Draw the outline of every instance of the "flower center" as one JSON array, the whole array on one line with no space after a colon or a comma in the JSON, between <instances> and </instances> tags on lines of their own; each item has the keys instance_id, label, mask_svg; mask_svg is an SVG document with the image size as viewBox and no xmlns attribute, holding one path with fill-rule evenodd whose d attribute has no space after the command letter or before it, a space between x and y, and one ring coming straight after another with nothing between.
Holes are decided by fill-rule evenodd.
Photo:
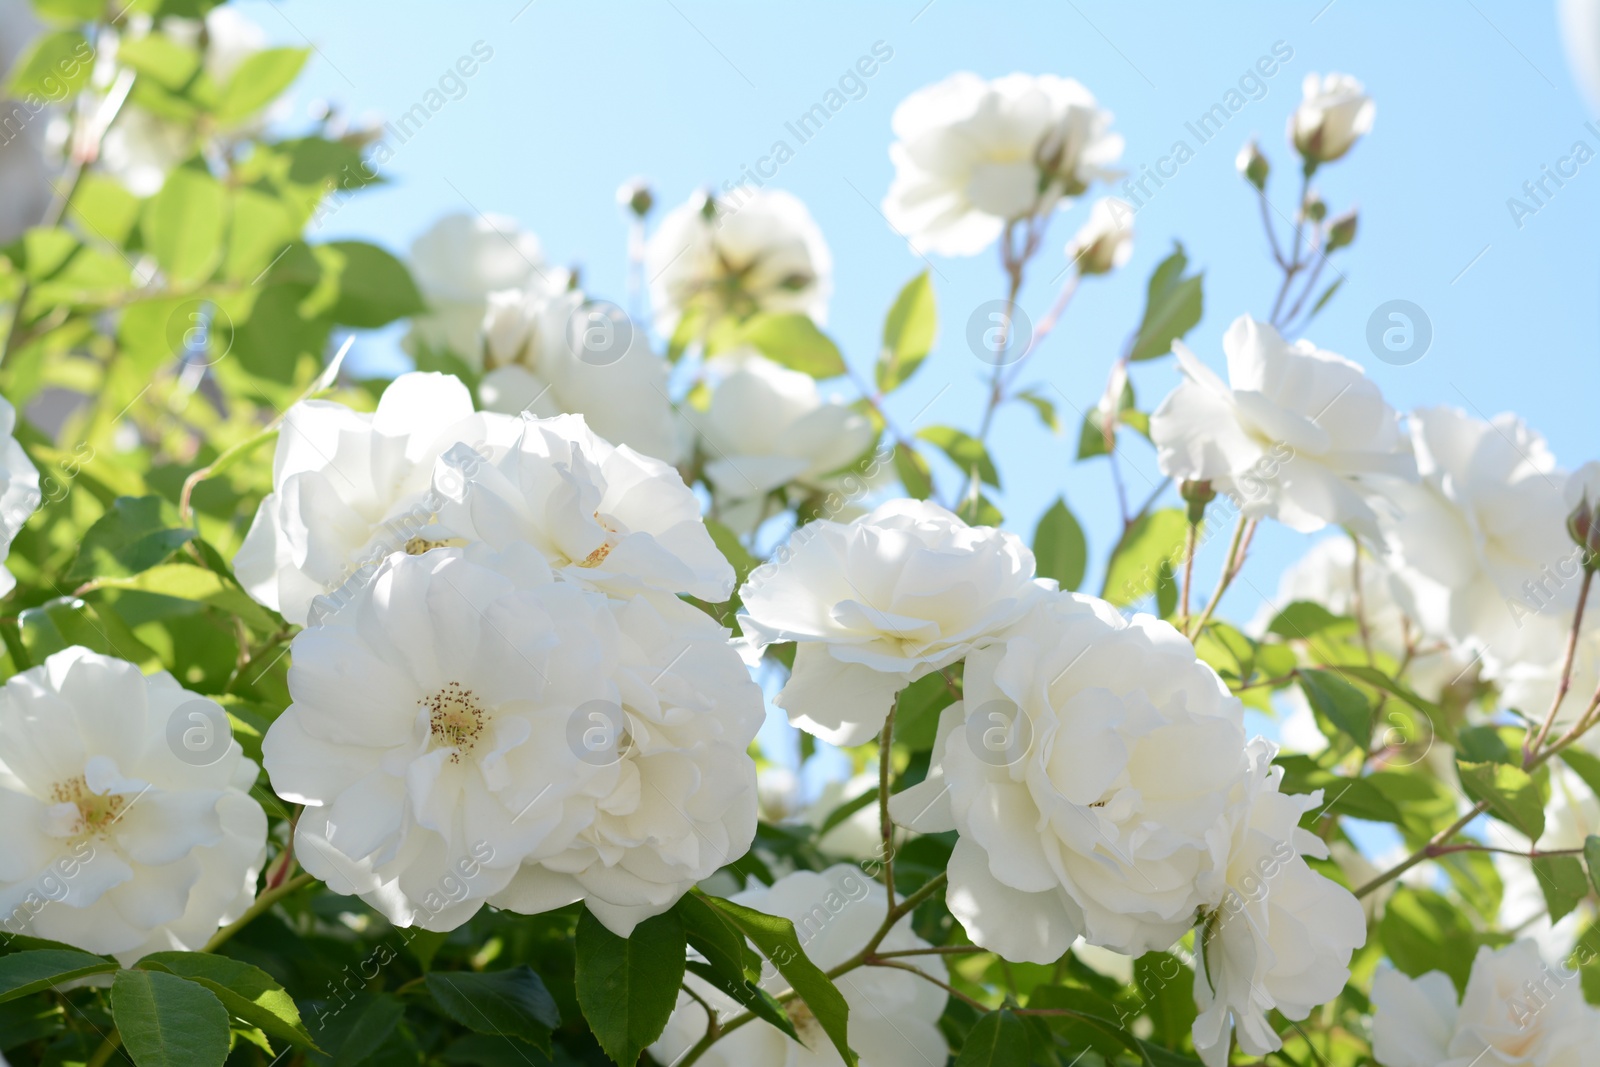
<instances>
[{"instance_id":1,"label":"flower center","mask_svg":"<svg viewBox=\"0 0 1600 1067\"><path fill-rule=\"evenodd\" d=\"M78 809L79 817L73 829L74 837L96 836L105 833L121 816L126 805L126 797L119 794L96 794L89 789L83 775L54 785L51 791L51 799L57 804L72 804Z\"/></svg>"},{"instance_id":2,"label":"flower center","mask_svg":"<svg viewBox=\"0 0 1600 1067\"><path fill-rule=\"evenodd\" d=\"M455 749L450 758L450 762L459 764L462 752L470 752L486 727L486 711L472 690L463 688L460 683L452 681L436 693L421 702L429 711L432 748L447 747Z\"/></svg>"},{"instance_id":3,"label":"flower center","mask_svg":"<svg viewBox=\"0 0 1600 1067\"><path fill-rule=\"evenodd\" d=\"M615 546L611 539L607 538L606 542L592 551L576 565L582 568L593 568L599 566L607 557ZM604 519L599 512L594 512L594 519L608 534L615 534L620 532Z\"/></svg>"}]
</instances>

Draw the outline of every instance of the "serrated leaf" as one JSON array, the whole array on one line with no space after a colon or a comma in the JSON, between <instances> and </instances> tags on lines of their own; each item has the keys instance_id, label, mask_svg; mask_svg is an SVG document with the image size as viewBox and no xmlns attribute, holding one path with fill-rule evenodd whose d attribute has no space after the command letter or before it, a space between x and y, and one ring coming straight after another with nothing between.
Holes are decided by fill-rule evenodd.
<instances>
[{"instance_id":1,"label":"serrated leaf","mask_svg":"<svg viewBox=\"0 0 1600 1067\"><path fill-rule=\"evenodd\" d=\"M777 968L779 972L803 1000L848 1067L857 1067L858 1061L847 1040L849 1008L843 996L829 978L806 955L800 944L794 925L790 920L768 915L721 898L705 897L706 901L727 917Z\"/></svg>"},{"instance_id":2,"label":"serrated leaf","mask_svg":"<svg viewBox=\"0 0 1600 1067\"><path fill-rule=\"evenodd\" d=\"M1181 559L1188 527L1186 515L1181 509L1161 509L1141 517L1121 540L1108 564L1101 596L1117 606L1131 606L1156 593L1162 577L1162 563Z\"/></svg>"},{"instance_id":3,"label":"serrated leaf","mask_svg":"<svg viewBox=\"0 0 1600 1067\"><path fill-rule=\"evenodd\" d=\"M924 271L909 282L898 295L888 314L883 328L882 345L876 369L876 380L879 391L886 393L892 391L912 376L932 349L937 331L937 315L935 298L928 272Z\"/></svg>"},{"instance_id":4,"label":"serrated leaf","mask_svg":"<svg viewBox=\"0 0 1600 1067\"><path fill-rule=\"evenodd\" d=\"M1020 1018L1008 1010L990 1011L981 1017L969 1033L955 1062L955 1067L1027 1067L1030 1063L1029 1041L1026 1027Z\"/></svg>"},{"instance_id":5,"label":"serrated leaf","mask_svg":"<svg viewBox=\"0 0 1600 1067\"><path fill-rule=\"evenodd\" d=\"M1531 863L1547 905L1549 921L1554 924L1573 911L1579 903L1588 896L1589 884L1582 862L1575 856L1561 855L1534 857Z\"/></svg>"},{"instance_id":6,"label":"serrated leaf","mask_svg":"<svg viewBox=\"0 0 1600 1067\"><path fill-rule=\"evenodd\" d=\"M0 957L0 1003L24 997L83 977L116 971L119 965L102 957L74 950L50 948L25 950Z\"/></svg>"},{"instance_id":7,"label":"serrated leaf","mask_svg":"<svg viewBox=\"0 0 1600 1067\"><path fill-rule=\"evenodd\" d=\"M1309 668L1301 671L1298 676L1300 687L1314 710L1323 716L1341 732L1350 737L1361 750L1365 751L1371 742L1372 728L1372 707L1365 694L1334 672L1320 669Z\"/></svg>"},{"instance_id":8,"label":"serrated leaf","mask_svg":"<svg viewBox=\"0 0 1600 1067\"><path fill-rule=\"evenodd\" d=\"M737 342L752 345L768 359L821 380L845 374L846 367L837 345L820 330L809 316L799 313L759 313L744 322L737 331Z\"/></svg>"},{"instance_id":9,"label":"serrated leaf","mask_svg":"<svg viewBox=\"0 0 1600 1067\"><path fill-rule=\"evenodd\" d=\"M896 473L909 497L920 500L926 500L932 493L932 476L926 460L906 443L897 443L894 448L893 460Z\"/></svg>"},{"instance_id":10,"label":"serrated leaf","mask_svg":"<svg viewBox=\"0 0 1600 1067\"><path fill-rule=\"evenodd\" d=\"M180 290L190 288L206 280L221 262L225 221L226 195L220 183L206 171L194 166L183 166L170 171L162 188L146 206L142 227L145 242L173 288Z\"/></svg>"},{"instance_id":11,"label":"serrated leaf","mask_svg":"<svg viewBox=\"0 0 1600 1067\"><path fill-rule=\"evenodd\" d=\"M117 973L111 992L112 1012L125 1049L137 1067L221 1067L229 1052L228 1012L215 994L201 985L161 971L124 970Z\"/></svg>"},{"instance_id":12,"label":"serrated leaf","mask_svg":"<svg viewBox=\"0 0 1600 1067\"><path fill-rule=\"evenodd\" d=\"M300 48L269 48L251 54L240 64L222 91L214 114L222 125L231 125L255 113L283 93L299 74L309 54L309 50Z\"/></svg>"},{"instance_id":13,"label":"serrated leaf","mask_svg":"<svg viewBox=\"0 0 1600 1067\"><path fill-rule=\"evenodd\" d=\"M433 971L425 975L425 984L441 1008L458 1023L479 1033L524 1039L549 1055L551 1032L562 1024L557 1005L538 974L525 964L508 969L484 972L458 971L447 972Z\"/></svg>"},{"instance_id":14,"label":"serrated leaf","mask_svg":"<svg viewBox=\"0 0 1600 1067\"><path fill-rule=\"evenodd\" d=\"M576 938L576 992L583 1013L602 1048L619 1066L633 1067L643 1050L660 1037L676 1004L686 962L686 938L680 918L670 912L641 922L629 938L618 937L585 909L579 920Z\"/></svg>"},{"instance_id":15,"label":"serrated leaf","mask_svg":"<svg viewBox=\"0 0 1600 1067\"><path fill-rule=\"evenodd\" d=\"M142 958L137 964L140 969L162 971L194 982L210 990L221 1002L231 1015L252 1025L271 1037L314 1048L316 1044L305 1029L297 1006L292 998L270 975L251 965L226 957L207 953L159 952Z\"/></svg>"},{"instance_id":16,"label":"serrated leaf","mask_svg":"<svg viewBox=\"0 0 1600 1067\"><path fill-rule=\"evenodd\" d=\"M1041 517L1034 535L1033 546L1038 576L1055 579L1063 590L1075 590L1083 580L1087 564L1087 545L1082 529L1063 499L1059 497Z\"/></svg>"},{"instance_id":17,"label":"serrated leaf","mask_svg":"<svg viewBox=\"0 0 1600 1067\"><path fill-rule=\"evenodd\" d=\"M1000 487L998 473L983 443L960 429L942 425L928 426L917 432L916 436L938 447L956 466L966 478L971 478L975 472L977 479L996 488Z\"/></svg>"},{"instance_id":18,"label":"serrated leaf","mask_svg":"<svg viewBox=\"0 0 1600 1067\"><path fill-rule=\"evenodd\" d=\"M1518 767L1502 763L1484 762L1470 762L1458 759L1457 766L1462 787L1472 799L1486 801L1491 814L1520 831L1532 841L1537 841L1543 834L1545 823L1545 795L1537 780Z\"/></svg>"},{"instance_id":19,"label":"serrated leaf","mask_svg":"<svg viewBox=\"0 0 1600 1067\"><path fill-rule=\"evenodd\" d=\"M1204 312L1201 275L1183 276L1189 262L1181 244L1176 244L1174 252L1157 267L1150 278L1144 314L1129 357L1134 362L1165 356L1170 352L1174 341L1182 337L1199 322Z\"/></svg>"},{"instance_id":20,"label":"serrated leaf","mask_svg":"<svg viewBox=\"0 0 1600 1067\"><path fill-rule=\"evenodd\" d=\"M197 535L194 530L176 526L165 514L166 504L159 496L118 497L107 511L83 535L77 556L64 577L68 582L77 583L96 577L127 577L144 571L160 563Z\"/></svg>"}]
</instances>

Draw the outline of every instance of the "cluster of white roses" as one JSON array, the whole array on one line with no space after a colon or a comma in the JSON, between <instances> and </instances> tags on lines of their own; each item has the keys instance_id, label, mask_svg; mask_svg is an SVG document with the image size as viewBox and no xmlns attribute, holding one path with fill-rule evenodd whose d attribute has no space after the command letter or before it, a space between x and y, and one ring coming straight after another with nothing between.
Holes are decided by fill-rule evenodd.
<instances>
[{"instance_id":1,"label":"cluster of white roses","mask_svg":"<svg viewBox=\"0 0 1600 1067\"><path fill-rule=\"evenodd\" d=\"M1320 798L1280 794L1273 745L1244 739L1242 706L1175 628L1147 615L1127 619L1106 602L1061 590L1034 575L1034 557L1016 536L968 524L934 504L895 500L851 524L817 521L800 530L775 561L756 570L743 590L743 630L755 645L795 641L794 671L778 699L796 726L839 744L861 743L882 729L898 691L914 680L965 661L963 697L942 713L929 776L889 801L894 819L917 832L959 831L948 873L947 904L975 943L1016 961L1054 962L1079 938L1129 955L1169 946L1200 920L1203 966L1197 967L1195 1042L1212 1064L1224 1062L1235 1025L1243 1048L1258 1056L1280 1046L1265 1014L1274 1007L1295 1019L1339 993L1348 977L1347 960L1366 935L1362 910L1348 892L1309 868L1303 856L1327 857L1326 846L1296 823Z\"/></svg>"},{"instance_id":2,"label":"cluster of white roses","mask_svg":"<svg viewBox=\"0 0 1600 1067\"><path fill-rule=\"evenodd\" d=\"M1420 408L1402 420L1356 363L1304 341L1287 342L1270 326L1241 316L1223 337L1229 375L1225 382L1180 343L1174 346L1185 379L1151 416L1150 430L1163 474L1227 494L1245 519L1272 518L1304 533L1340 526L1360 536L1372 557L1362 583L1368 602L1378 610L1369 621L1380 645L1400 658L1405 648L1439 641L1446 650L1425 666L1434 690L1479 659L1482 678L1500 685L1503 701L1539 721L1553 698L1567 629L1577 600L1585 550L1569 534L1569 520L1591 513L1600 497L1600 464L1589 464L1572 475L1560 470L1541 437L1512 415L1484 420L1449 407ZM1595 687L1600 659L1600 628L1590 620L1579 643L1572 704L1581 707ZM1318 594L1329 594L1328 581L1291 578L1312 581ZM1346 552L1339 561L1348 569L1355 560ZM1313 572L1328 566L1320 559L1308 565Z\"/></svg>"},{"instance_id":3,"label":"cluster of white roses","mask_svg":"<svg viewBox=\"0 0 1600 1067\"><path fill-rule=\"evenodd\" d=\"M360 895L397 924L453 930L486 903L532 914L584 899L598 918L623 935L749 848L756 822L754 765L746 750L762 720L761 696L721 627L678 594L725 601L734 575L702 524L696 499L671 466L595 436L581 417L474 413L466 388L448 375L407 374L394 381L371 416L320 400L301 403L286 417L274 465L274 492L264 500L235 568L254 596L308 627L292 640L291 703L264 738L264 763L278 796L307 806L296 827L296 854L304 867L340 892Z\"/></svg>"}]
</instances>

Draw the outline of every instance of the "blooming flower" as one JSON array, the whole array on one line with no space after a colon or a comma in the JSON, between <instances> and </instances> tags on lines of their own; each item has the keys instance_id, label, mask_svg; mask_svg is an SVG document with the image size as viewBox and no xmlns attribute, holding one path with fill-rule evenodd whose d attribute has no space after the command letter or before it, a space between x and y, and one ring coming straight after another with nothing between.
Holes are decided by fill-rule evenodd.
<instances>
[{"instance_id":1,"label":"blooming flower","mask_svg":"<svg viewBox=\"0 0 1600 1067\"><path fill-rule=\"evenodd\" d=\"M1076 265L1082 275L1104 274L1124 265L1132 255L1133 225L1133 207L1117 197L1104 197L1095 202L1085 223L1064 249L1069 260Z\"/></svg>"},{"instance_id":2,"label":"blooming flower","mask_svg":"<svg viewBox=\"0 0 1600 1067\"><path fill-rule=\"evenodd\" d=\"M1459 1008L1450 978L1437 970L1413 979L1387 967L1375 975L1372 988L1374 1056L1386 1067L1507 1067L1579 1067L1592 1061L1597 1015L1584 1001L1577 973L1545 963L1534 942L1524 939L1498 949L1485 945L1478 949Z\"/></svg>"},{"instance_id":3,"label":"blooming flower","mask_svg":"<svg viewBox=\"0 0 1600 1067\"><path fill-rule=\"evenodd\" d=\"M1300 796L1279 793L1283 770L1271 764L1277 748L1259 737L1248 746L1249 771L1233 790L1226 827L1211 837L1217 852L1212 877L1202 880L1202 889L1211 899L1196 937L1203 957L1195 969L1194 995L1200 1012L1191 1028L1195 1047L1208 1067L1224 1067L1229 1058L1230 1035L1236 1028L1240 1047L1251 1056L1264 1056L1282 1045L1267 1015L1273 1008L1292 1020L1304 1019L1314 1007L1336 998L1348 979L1350 954L1366 940L1366 920L1360 904L1348 890L1309 868L1302 856L1329 857L1324 841L1297 825L1303 814L1322 805L1321 791Z\"/></svg>"},{"instance_id":4,"label":"blooming flower","mask_svg":"<svg viewBox=\"0 0 1600 1067\"><path fill-rule=\"evenodd\" d=\"M8 554L12 542L30 517L38 508L42 500L39 473L15 437L16 413L9 401L0 396L0 561ZM15 577L0 564L0 596L7 594L16 586Z\"/></svg>"},{"instance_id":5,"label":"blooming flower","mask_svg":"<svg viewBox=\"0 0 1600 1067\"><path fill-rule=\"evenodd\" d=\"M727 370L716 383L706 415L695 420L705 439L709 456L704 470L717 494L720 518L738 530L752 529L760 519L767 494L780 487L792 486L795 495L829 492L836 480L827 477L859 459L872 444L876 433L867 418L838 398L823 399L812 376L782 367L747 348L715 361Z\"/></svg>"},{"instance_id":6,"label":"blooming flower","mask_svg":"<svg viewBox=\"0 0 1600 1067\"><path fill-rule=\"evenodd\" d=\"M508 446L479 451L460 443L442 458L434 484L442 502L437 521L439 539L484 542L499 552L520 542L532 545L563 578L624 596L641 589L688 594L713 602L727 601L733 590L735 572L714 544L702 520L697 499L674 468L623 446L613 446L589 430L582 416L566 415L546 420L525 416L515 422L517 435Z\"/></svg>"},{"instance_id":7,"label":"blooming flower","mask_svg":"<svg viewBox=\"0 0 1600 1067\"><path fill-rule=\"evenodd\" d=\"M605 438L667 461L676 461L681 451L679 428L668 394L668 364L650 348L648 336L625 318L615 321L606 314L609 305L590 303L580 290L549 291L539 283L528 289L491 293L483 326L485 373L478 392L486 410L511 414L527 411L545 417L566 413L581 414Z\"/></svg>"},{"instance_id":8,"label":"blooming flower","mask_svg":"<svg viewBox=\"0 0 1600 1067\"><path fill-rule=\"evenodd\" d=\"M1232 788L1245 771L1242 706L1176 629L1145 614L1128 620L1103 600L1060 591L1050 595L999 644L975 650L966 659L963 707L955 704L942 717L928 780L891 798L891 813L914 831L960 830L950 865L947 903L974 942L1013 960L1043 963L1058 959L1081 932L1090 943L1131 955L1167 947L1183 935L1204 903L1202 880L1213 860L1209 839L1222 821Z\"/></svg>"},{"instance_id":9,"label":"blooming flower","mask_svg":"<svg viewBox=\"0 0 1600 1067\"><path fill-rule=\"evenodd\" d=\"M861 950L880 925L888 907L886 890L853 865L839 864L821 872L799 871L731 897L735 903L794 922L807 956L824 971L842 963ZM947 1061L950 1053L937 1024L948 998L942 990L915 974L893 968L859 968L837 980L849 1010L849 1041L864 1067L923 1067ZM712 1045L698 1062L713 1067L781 1066L786 1067L825 1067L840 1060L818 1023L807 1011L790 1009L802 1046L764 1022L742 1027ZM649 1050L659 1063L675 1063L705 1034L706 1010L686 993L682 993L660 1039ZM717 1011L723 1022L743 1009L730 997L692 973L685 976L685 984ZM927 948L929 944L914 933L908 915L893 926L880 947L888 952ZM936 956L911 956L903 961L941 982L948 976L945 964ZM788 983L770 966L760 985L775 996L789 989Z\"/></svg>"},{"instance_id":10,"label":"blooming flower","mask_svg":"<svg viewBox=\"0 0 1600 1067\"><path fill-rule=\"evenodd\" d=\"M666 214L646 246L645 261L657 328L670 335L683 316L694 312L704 326L724 316L742 318L759 311L803 313L823 324L831 288L831 256L820 232L801 200L782 190L744 191L719 201L700 194Z\"/></svg>"},{"instance_id":11,"label":"blooming flower","mask_svg":"<svg viewBox=\"0 0 1600 1067\"><path fill-rule=\"evenodd\" d=\"M73 646L10 678L0 690L0 922L7 931L57 940L94 953L115 955L126 965L155 950L199 950L222 924L238 917L251 902L265 849L267 822L261 807L249 794L258 770L227 732L225 713L212 701L184 689L165 671L146 678L134 664Z\"/></svg>"},{"instance_id":12,"label":"blooming flower","mask_svg":"<svg viewBox=\"0 0 1600 1067\"><path fill-rule=\"evenodd\" d=\"M1375 117L1375 102L1366 94L1360 81L1348 75L1333 73L1323 76L1312 73L1307 75L1303 83L1303 100L1289 120L1287 136L1298 152L1311 163L1332 162L1344 156L1359 138L1370 131Z\"/></svg>"},{"instance_id":13,"label":"blooming flower","mask_svg":"<svg viewBox=\"0 0 1600 1067\"><path fill-rule=\"evenodd\" d=\"M476 371L482 364L482 332L490 294L503 291L526 291L536 287L552 294L567 287L567 273L545 264L539 240L506 216L458 213L443 216L413 242L410 252L410 270L430 310L412 319L412 333L406 343L451 352Z\"/></svg>"},{"instance_id":14,"label":"blooming flower","mask_svg":"<svg viewBox=\"0 0 1600 1067\"><path fill-rule=\"evenodd\" d=\"M1385 538L1409 613L1420 622L1427 633L1483 655L1486 677L1515 675L1530 665L1536 668L1559 657L1580 575L1579 551L1566 534L1565 480L1541 437L1511 415L1484 422L1456 409L1437 407L1413 411L1409 424L1421 482L1386 485L1383 492L1395 505L1385 523ZM1543 706L1523 707L1530 716L1543 716Z\"/></svg>"},{"instance_id":15,"label":"blooming flower","mask_svg":"<svg viewBox=\"0 0 1600 1067\"><path fill-rule=\"evenodd\" d=\"M234 562L236 575L252 597L299 625L307 624L314 598L333 590L360 569L422 537L443 501L429 494L434 461L448 446L464 440L478 446L511 439L520 428L519 421L500 415L474 415L470 395L456 378L435 373L413 373L400 376L386 388L374 414L358 413L338 403L315 400L298 403L285 415L273 461L273 490L262 502Z\"/></svg>"},{"instance_id":16,"label":"blooming flower","mask_svg":"<svg viewBox=\"0 0 1600 1067\"><path fill-rule=\"evenodd\" d=\"M1305 342L1287 343L1272 326L1241 315L1223 336L1230 380L1224 382L1179 341L1173 345L1184 379L1151 416L1150 430L1162 472L1179 481L1206 481L1235 498L1247 518L1272 517L1300 532L1314 532L1329 524L1344 525L1376 537L1376 514L1370 502L1372 476L1415 477L1397 416L1357 364Z\"/></svg>"},{"instance_id":17,"label":"blooming flower","mask_svg":"<svg viewBox=\"0 0 1600 1067\"><path fill-rule=\"evenodd\" d=\"M1013 74L991 81L965 71L912 93L897 108L891 121L897 140L889 150L897 172L882 207L890 225L915 247L948 255L972 255L994 242L1009 221L1052 212L1064 197L1080 196L1092 182L1117 177L1110 167L1121 157L1123 138L1109 132L1111 113L1099 109L1093 96L1075 80L1048 75Z\"/></svg>"},{"instance_id":18,"label":"blooming flower","mask_svg":"<svg viewBox=\"0 0 1600 1067\"><path fill-rule=\"evenodd\" d=\"M305 868L338 892L359 895L397 924L449 931L470 918L485 902L524 913L544 912L583 898L599 919L622 936L749 848L756 824L755 767L745 750L763 719L761 696L720 626L675 597L659 594L617 599L555 576L534 547L516 543L501 555L482 545L391 556L318 625L295 636L288 683L293 702L269 730L262 748L276 793L307 807L296 828L297 854Z\"/></svg>"},{"instance_id":19,"label":"blooming flower","mask_svg":"<svg viewBox=\"0 0 1600 1067\"><path fill-rule=\"evenodd\" d=\"M949 666L1020 618L1038 593L1032 553L1013 534L987 527L971 527L937 504L895 499L848 525L821 519L801 528L773 561L755 570L741 591L743 632L756 644L798 641L792 674L776 701L796 726L838 746L860 744L879 732L897 691L927 673Z\"/></svg>"}]
</instances>

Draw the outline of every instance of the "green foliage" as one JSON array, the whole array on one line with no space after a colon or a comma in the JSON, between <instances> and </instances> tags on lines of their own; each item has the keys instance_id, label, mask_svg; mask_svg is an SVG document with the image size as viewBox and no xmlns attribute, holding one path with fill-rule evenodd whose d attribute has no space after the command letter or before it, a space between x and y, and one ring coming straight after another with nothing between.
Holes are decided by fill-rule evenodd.
<instances>
[{"instance_id":1,"label":"green foliage","mask_svg":"<svg viewBox=\"0 0 1600 1067\"><path fill-rule=\"evenodd\" d=\"M1199 274L1185 276L1189 260L1181 244L1175 244L1174 252L1159 264L1150 278L1145 310L1128 358L1134 361L1148 360L1169 354L1174 341L1181 338L1200 321L1203 313L1202 279Z\"/></svg>"},{"instance_id":2,"label":"green foliage","mask_svg":"<svg viewBox=\"0 0 1600 1067\"><path fill-rule=\"evenodd\" d=\"M452 1019L478 1033L523 1039L548 1054L551 1050L551 1034L560 1024L559 1009L539 976L527 964L508 969L481 973L467 972L433 972L426 975L425 983L436 1002Z\"/></svg>"},{"instance_id":3,"label":"green foliage","mask_svg":"<svg viewBox=\"0 0 1600 1067\"><path fill-rule=\"evenodd\" d=\"M117 973L111 992L112 1011L123 1045L138 1067L220 1067L227 1055L229 1047L228 1011L218 997L204 986L162 971L125 970Z\"/></svg>"},{"instance_id":4,"label":"green foliage","mask_svg":"<svg viewBox=\"0 0 1600 1067\"><path fill-rule=\"evenodd\" d=\"M621 1067L629 1067L637 1061L642 1050L660 1036L674 1008L685 967L686 934L678 916L671 912L639 923L629 938L618 937L585 910L578 922L576 985L579 1003L602 1048Z\"/></svg>"},{"instance_id":5,"label":"green foliage","mask_svg":"<svg viewBox=\"0 0 1600 1067\"><path fill-rule=\"evenodd\" d=\"M1033 547L1039 576L1057 579L1062 589L1076 589L1082 583L1087 565L1087 545L1082 529L1062 498L1058 498L1041 517L1034 534Z\"/></svg>"},{"instance_id":6,"label":"green foliage","mask_svg":"<svg viewBox=\"0 0 1600 1067\"><path fill-rule=\"evenodd\" d=\"M925 271L911 280L898 295L884 323L881 348L876 368L875 380L880 393L890 393L913 375L932 349L937 331L937 316L936 303L929 274Z\"/></svg>"},{"instance_id":7,"label":"green foliage","mask_svg":"<svg viewBox=\"0 0 1600 1067\"><path fill-rule=\"evenodd\" d=\"M845 364L836 344L820 330L809 316L798 313L759 313L744 322L737 330L736 343L751 345L768 358L782 365L820 379L834 377L845 373Z\"/></svg>"}]
</instances>

